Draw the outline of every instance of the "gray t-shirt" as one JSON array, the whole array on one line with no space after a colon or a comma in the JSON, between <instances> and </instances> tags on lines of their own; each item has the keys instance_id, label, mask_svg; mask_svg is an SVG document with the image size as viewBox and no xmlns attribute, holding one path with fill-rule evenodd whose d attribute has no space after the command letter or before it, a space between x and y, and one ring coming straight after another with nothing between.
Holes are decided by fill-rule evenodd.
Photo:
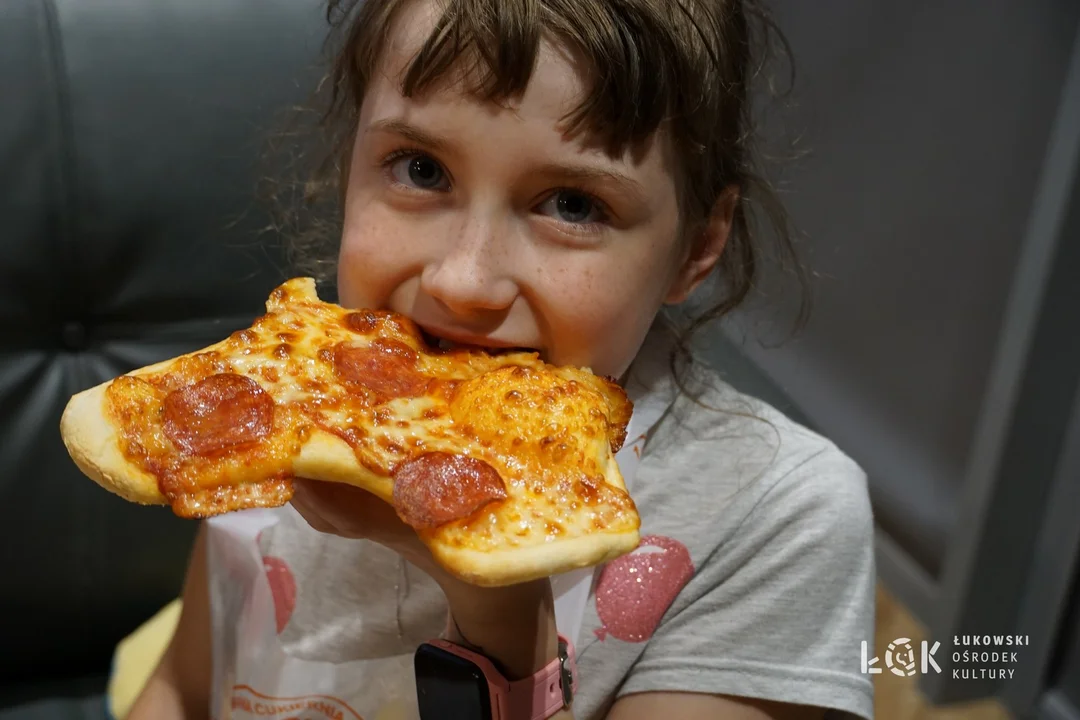
<instances>
[{"instance_id":1,"label":"gray t-shirt","mask_svg":"<svg viewBox=\"0 0 1080 720\"><path fill-rule=\"evenodd\" d=\"M648 691L681 691L731 695L819 706L865 718L872 718L872 684L860 670L860 642L872 640L875 579L872 518L864 472L832 444L763 403L733 390L708 368L696 366L678 393L666 369L668 331L655 327L633 368L631 380L652 397L668 397L669 406L648 437L632 489L642 520L642 547L597 571L577 647L580 685L573 712L579 720L602 719L618 697ZM445 629L445 603L431 579L379 545L316 534L290 509L260 539L261 551L288 564L296 581L295 608L279 635L288 655L334 662L401 654Z\"/></svg>"}]
</instances>

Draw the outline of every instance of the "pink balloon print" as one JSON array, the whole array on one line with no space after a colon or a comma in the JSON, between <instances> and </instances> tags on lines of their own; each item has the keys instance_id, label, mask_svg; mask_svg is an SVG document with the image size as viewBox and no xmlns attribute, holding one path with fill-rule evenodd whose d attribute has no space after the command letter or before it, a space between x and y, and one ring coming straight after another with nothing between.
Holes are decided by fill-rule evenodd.
<instances>
[{"instance_id":1,"label":"pink balloon print","mask_svg":"<svg viewBox=\"0 0 1080 720\"><path fill-rule=\"evenodd\" d=\"M649 535L642 538L636 550L607 564L600 574L595 593L597 612L603 626L594 632L601 641L608 635L627 642L642 642L650 638L660 623L664 614L694 573L694 566L687 547L677 540L663 536Z\"/></svg>"},{"instance_id":2,"label":"pink balloon print","mask_svg":"<svg viewBox=\"0 0 1080 720\"><path fill-rule=\"evenodd\" d=\"M279 634L283 631L289 620L295 607L297 590L296 581L287 564L280 558L266 555L263 559L264 568L274 602L276 626Z\"/></svg>"}]
</instances>

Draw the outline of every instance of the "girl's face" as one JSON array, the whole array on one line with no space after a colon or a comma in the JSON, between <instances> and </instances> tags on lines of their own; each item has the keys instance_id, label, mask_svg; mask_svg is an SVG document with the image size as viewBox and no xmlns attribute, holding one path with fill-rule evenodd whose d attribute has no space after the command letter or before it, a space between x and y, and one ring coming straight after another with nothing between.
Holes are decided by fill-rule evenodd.
<instances>
[{"instance_id":1,"label":"girl's face","mask_svg":"<svg viewBox=\"0 0 1080 720\"><path fill-rule=\"evenodd\" d=\"M390 309L409 316L428 334L460 344L537 349L548 363L589 367L596 373L620 378L629 365L662 303L681 301L713 268L728 230L723 217L690 242L679 237L679 211L673 162L662 132L646 146L617 159L561 131L560 123L588 89L570 54L556 44L544 42L527 92L507 108L485 103L459 91L462 77L451 77L421 97L406 99L400 92L401 77L437 19L437 2L416 2L403 11L361 109L348 182L338 274L340 300L346 306Z\"/></svg>"}]
</instances>

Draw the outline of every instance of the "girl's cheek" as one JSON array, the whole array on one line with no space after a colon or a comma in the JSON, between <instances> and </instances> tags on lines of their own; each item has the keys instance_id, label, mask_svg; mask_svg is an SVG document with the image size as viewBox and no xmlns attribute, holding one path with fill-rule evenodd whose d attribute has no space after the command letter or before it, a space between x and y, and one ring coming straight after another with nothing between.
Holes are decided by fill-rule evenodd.
<instances>
[{"instance_id":1,"label":"girl's cheek","mask_svg":"<svg viewBox=\"0 0 1080 720\"><path fill-rule=\"evenodd\" d=\"M588 274L580 276L577 281L566 284L563 305L568 316L572 317L575 324L598 328L603 332L612 332L643 314L639 306L650 304L651 293L624 273L618 272L607 276Z\"/></svg>"},{"instance_id":2,"label":"girl's cheek","mask_svg":"<svg viewBox=\"0 0 1080 720\"><path fill-rule=\"evenodd\" d=\"M384 250L380 252L379 243L373 242L371 238L378 237L379 229L375 227L367 227L347 233L343 239L339 259L338 275L341 299L353 305L376 306L380 304L380 298L389 291L381 286L387 281L389 275L386 263L390 260ZM388 248L394 243L387 243Z\"/></svg>"}]
</instances>

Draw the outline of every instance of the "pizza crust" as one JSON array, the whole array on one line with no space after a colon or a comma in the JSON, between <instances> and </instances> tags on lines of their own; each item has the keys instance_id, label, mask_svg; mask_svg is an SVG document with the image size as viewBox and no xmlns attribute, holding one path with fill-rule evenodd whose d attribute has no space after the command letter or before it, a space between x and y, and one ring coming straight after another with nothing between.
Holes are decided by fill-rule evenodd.
<instances>
[{"instance_id":1,"label":"pizza crust","mask_svg":"<svg viewBox=\"0 0 1080 720\"><path fill-rule=\"evenodd\" d=\"M76 394L67 405L61 419L61 434L68 452L81 471L104 488L131 502L147 505L167 505L167 500L159 489L157 479L126 460L120 450L119 436L107 413L106 390L111 381Z\"/></svg>"},{"instance_id":2,"label":"pizza crust","mask_svg":"<svg viewBox=\"0 0 1080 720\"><path fill-rule=\"evenodd\" d=\"M577 569L590 567L612 560L637 548L640 540L637 530L620 532L603 532L555 541L546 544L509 548L504 550L484 551L450 547L442 544L433 544L429 547L436 561L455 576L469 583L484 587L495 587L537 580Z\"/></svg>"},{"instance_id":3,"label":"pizza crust","mask_svg":"<svg viewBox=\"0 0 1080 720\"><path fill-rule=\"evenodd\" d=\"M293 466L296 476L308 479L352 485L368 491L387 502L392 504L393 492L393 479L375 474L359 463L353 450L345 441L322 430L314 430L293 462Z\"/></svg>"}]
</instances>

